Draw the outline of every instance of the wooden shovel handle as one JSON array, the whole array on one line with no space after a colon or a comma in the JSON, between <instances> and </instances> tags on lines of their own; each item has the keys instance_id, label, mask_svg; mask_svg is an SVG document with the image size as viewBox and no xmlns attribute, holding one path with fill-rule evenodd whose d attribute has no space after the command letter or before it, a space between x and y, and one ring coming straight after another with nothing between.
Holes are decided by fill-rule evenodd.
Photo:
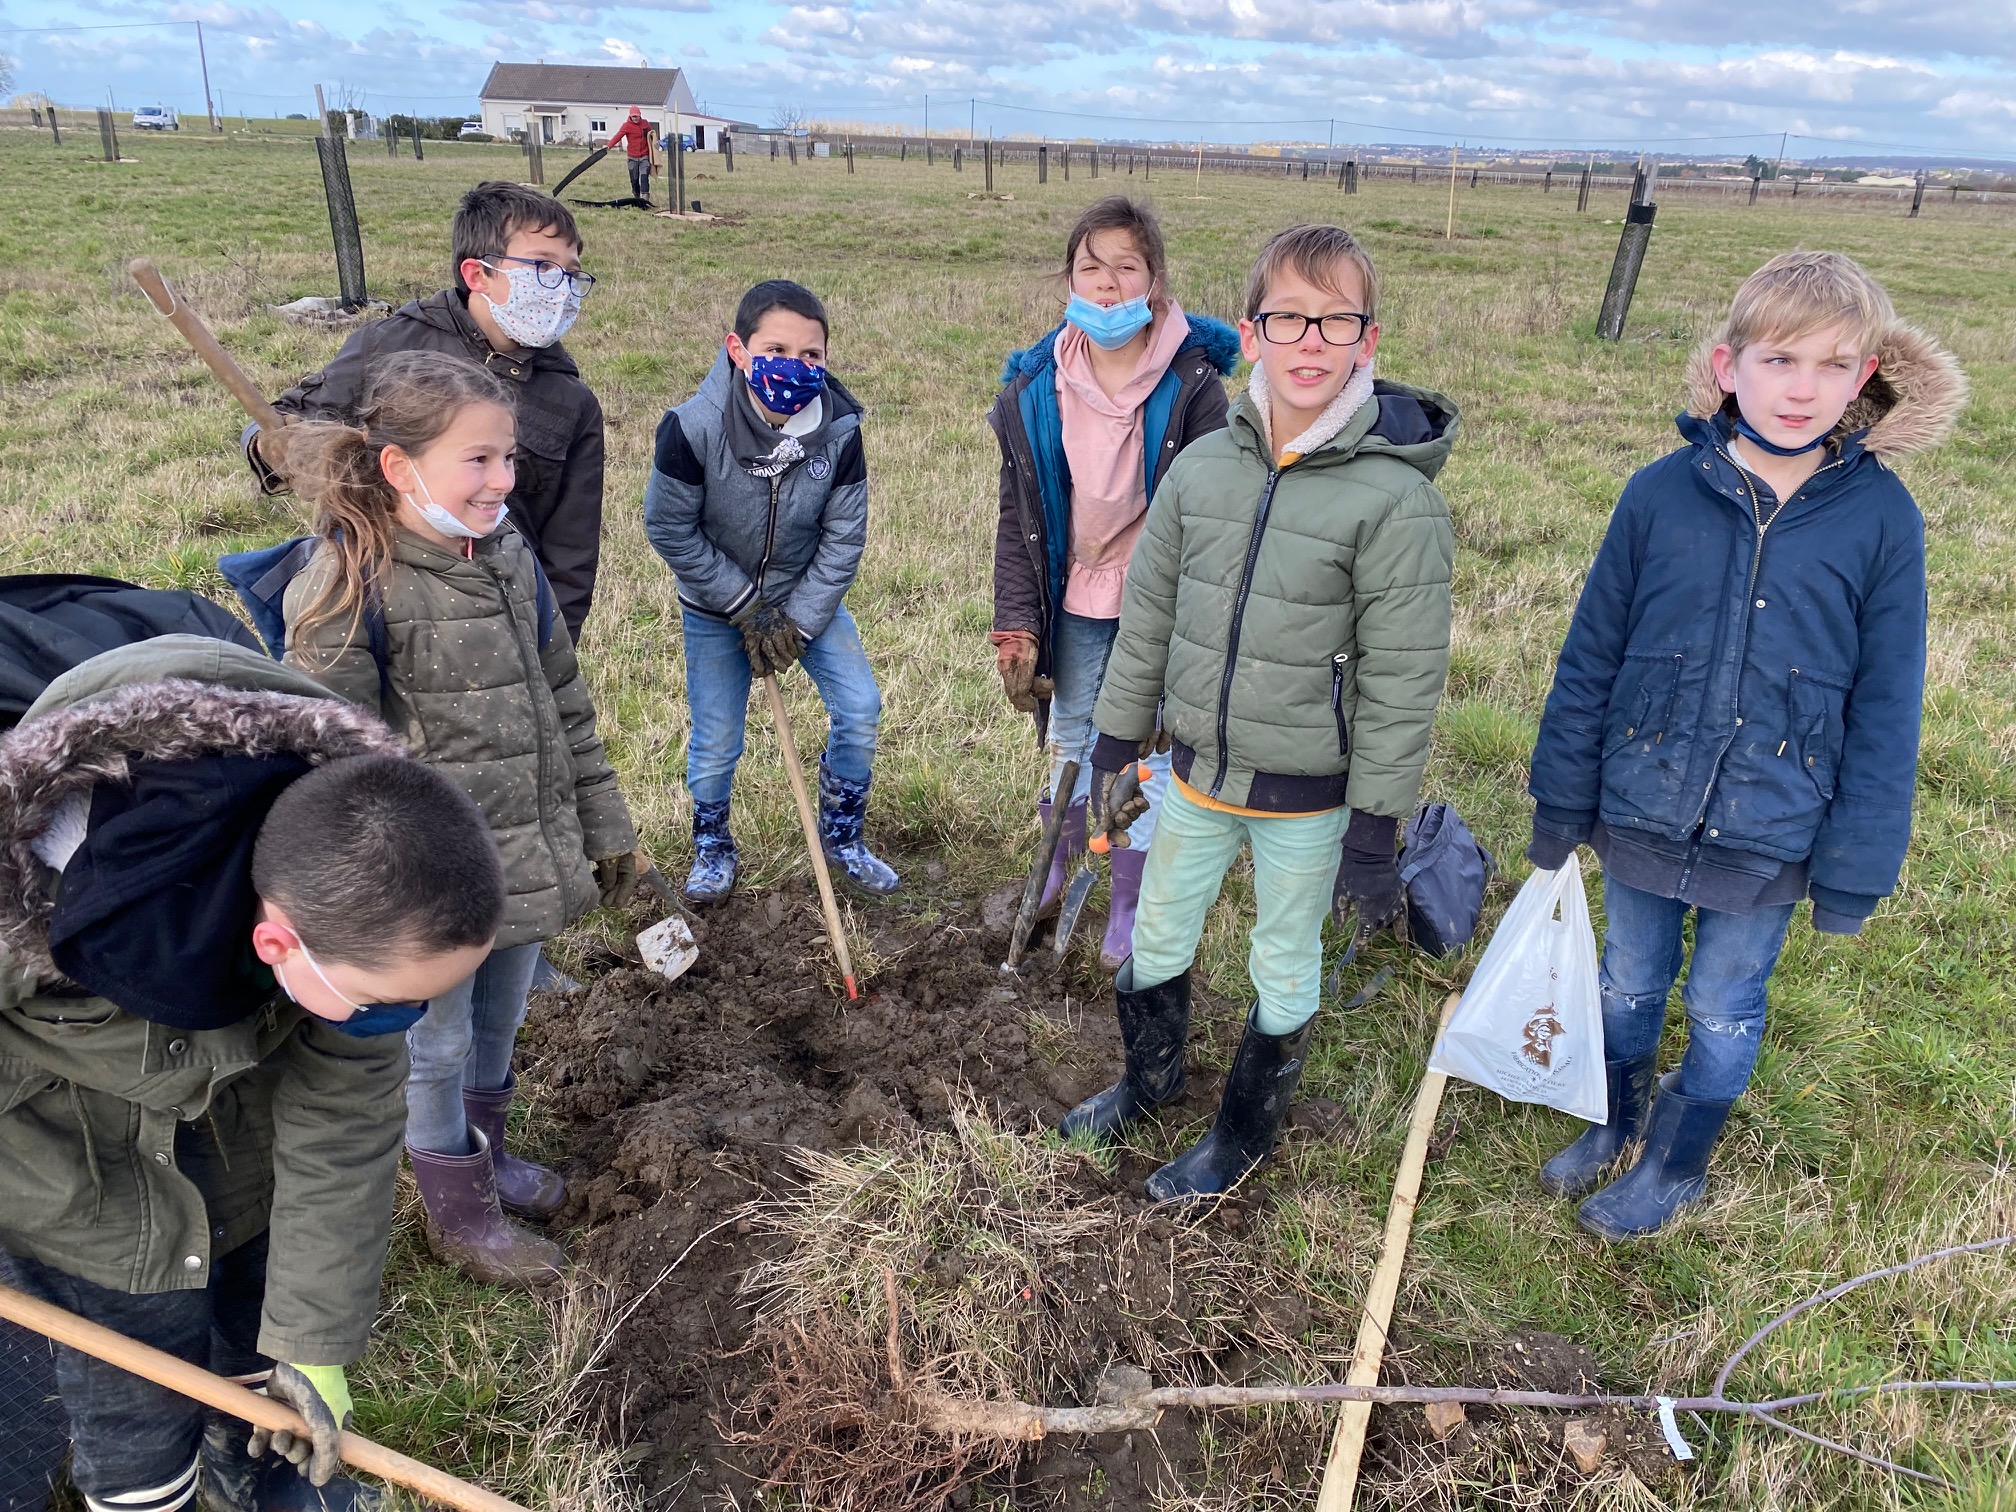
<instances>
[{"instance_id":1,"label":"wooden shovel handle","mask_svg":"<svg viewBox=\"0 0 2016 1512\"><path fill-rule=\"evenodd\" d=\"M210 369L262 429L276 430L285 422L225 350L200 317L177 298L150 259L136 258L129 262L127 270L147 295L157 312L171 322Z\"/></svg>"},{"instance_id":2,"label":"wooden shovel handle","mask_svg":"<svg viewBox=\"0 0 2016 1512\"><path fill-rule=\"evenodd\" d=\"M262 1428L309 1437L309 1428L296 1411L273 1399L53 1305L0 1284L0 1316L65 1345ZM516 1503L348 1431L341 1437L340 1452L344 1463L410 1489L440 1504L470 1512L528 1512Z\"/></svg>"},{"instance_id":3,"label":"wooden shovel handle","mask_svg":"<svg viewBox=\"0 0 2016 1512\"><path fill-rule=\"evenodd\" d=\"M851 958L792 730L776 675L766 674L763 680L782 752L784 764L798 810L823 909L827 931L839 965L849 1000L859 999Z\"/></svg>"}]
</instances>

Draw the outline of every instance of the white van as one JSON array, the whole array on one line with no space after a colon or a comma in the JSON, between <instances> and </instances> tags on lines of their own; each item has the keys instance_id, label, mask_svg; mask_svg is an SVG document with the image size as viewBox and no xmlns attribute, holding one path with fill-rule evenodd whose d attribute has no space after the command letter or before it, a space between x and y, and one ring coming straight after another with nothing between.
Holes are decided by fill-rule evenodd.
<instances>
[{"instance_id":1,"label":"white van","mask_svg":"<svg viewBox=\"0 0 2016 1512\"><path fill-rule=\"evenodd\" d=\"M157 105L148 105L137 108L133 114L132 125L135 130L179 131L179 118L174 108Z\"/></svg>"}]
</instances>

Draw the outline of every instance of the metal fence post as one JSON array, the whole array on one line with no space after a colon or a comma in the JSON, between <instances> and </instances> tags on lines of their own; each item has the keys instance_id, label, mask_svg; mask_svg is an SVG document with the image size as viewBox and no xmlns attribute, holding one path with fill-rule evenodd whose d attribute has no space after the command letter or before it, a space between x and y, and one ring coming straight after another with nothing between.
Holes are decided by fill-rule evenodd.
<instances>
[{"instance_id":1,"label":"metal fence post","mask_svg":"<svg viewBox=\"0 0 2016 1512\"><path fill-rule=\"evenodd\" d=\"M1656 160L1649 175L1641 168L1637 182L1644 187L1642 200L1635 194L1626 216L1612 270L1599 314L1596 333L1600 339L1620 340L1651 236L1656 213Z\"/></svg>"}]
</instances>

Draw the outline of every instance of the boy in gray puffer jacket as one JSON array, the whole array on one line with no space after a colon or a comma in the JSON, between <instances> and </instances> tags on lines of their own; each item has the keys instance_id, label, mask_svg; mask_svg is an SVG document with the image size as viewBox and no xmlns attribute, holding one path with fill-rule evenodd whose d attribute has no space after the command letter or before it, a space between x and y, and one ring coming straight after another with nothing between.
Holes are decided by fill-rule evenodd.
<instances>
[{"instance_id":1,"label":"boy in gray puffer jacket","mask_svg":"<svg viewBox=\"0 0 2016 1512\"><path fill-rule=\"evenodd\" d=\"M854 885L870 893L892 893L900 879L864 844L863 832L880 712L880 695L854 622L841 602L857 573L866 538L867 480L860 436L861 406L826 369L828 322L823 304L809 290L789 280L768 280L745 293L722 352L697 393L662 419L644 509L647 535L676 576L682 612L690 730L686 781L694 801L695 858L683 892L697 903L723 900L734 886L739 856L728 826L732 781L742 750L750 681L778 674L802 658L830 714L830 737L820 765L820 835L825 854Z\"/></svg>"}]
</instances>

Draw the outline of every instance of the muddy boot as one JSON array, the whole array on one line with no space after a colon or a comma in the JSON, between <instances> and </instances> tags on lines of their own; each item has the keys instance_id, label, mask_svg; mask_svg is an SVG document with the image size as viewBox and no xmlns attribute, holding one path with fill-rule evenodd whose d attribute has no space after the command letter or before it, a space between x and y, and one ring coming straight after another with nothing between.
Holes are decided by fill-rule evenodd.
<instances>
[{"instance_id":1,"label":"muddy boot","mask_svg":"<svg viewBox=\"0 0 2016 1512\"><path fill-rule=\"evenodd\" d=\"M407 1152L424 1202L426 1239L431 1252L476 1279L491 1284L529 1289L558 1280L567 1262L560 1246L517 1225L505 1216L499 1203L491 1146L480 1130L472 1128L469 1136L475 1152L465 1156L448 1156L408 1147Z\"/></svg>"},{"instance_id":2,"label":"muddy boot","mask_svg":"<svg viewBox=\"0 0 2016 1512\"><path fill-rule=\"evenodd\" d=\"M1068 804L1058 839L1058 845L1046 878L1037 913L1039 919L1050 918L1058 912L1069 874L1078 859L1082 857L1086 844L1086 801ZM1046 831L1054 810L1054 803L1039 800L1039 818Z\"/></svg>"},{"instance_id":3,"label":"muddy boot","mask_svg":"<svg viewBox=\"0 0 2016 1512\"><path fill-rule=\"evenodd\" d=\"M681 893L690 903L709 904L724 901L732 892L737 878L739 853L729 830L730 802L703 803L696 800L693 813L694 861Z\"/></svg>"},{"instance_id":4,"label":"muddy boot","mask_svg":"<svg viewBox=\"0 0 2016 1512\"><path fill-rule=\"evenodd\" d=\"M1645 1117L1651 1106L1656 1070L1656 1051L1626 1062L1606 1059L1607 1123L1590 1125L1580 1137L1545 1163L1538 1179L1543 1190L1558 1197L1577 1198L1594 1190L1600 1183L1602 1171L1617 1159L1627 1144L1643 1132Z\"/></svg>"},{"instance_id":5,"label":"muddy boot","mask_svg":"<svg viewBox=\"0 0 2016 1512\"><path fill-rule=\"evenodd\" d=\"M566 1190L563 1179L554 1171L509 1153L504 1146L508 1111L515 1092L515 1076L502 1087L488 1092L464 1087L461 1098L469 1125L482 1134L493 1153L496 1184L500 1205L508 1212L542 1221L553 1216L565 1204Z\"/></svg>"},{"instance_id":6,"label":"muddy boot","mask_svg":"<svg viewBox=\"0 0 2016 1512\"><path fill-rule=\"evenodd\" d=\"M1101 1141L1150 1110L1180 1097L1185 1083L1184 1060L1191 1001L1190 972L1139 991L1133 988L1131 959L1123 963L1115 978L1115 1003L1126 1057L1121 1081L1075 1106L1060 1123L1058 1133L1067 1138L1088 1133Z\"/></svg>"},{"instance_id":7,"label":"muddy boot","mask_svg":"<svg viewBox=\"0 0 2016 1512\"><path fill-rule=\"evenodd\" d=\"M214 1413L207 1418L199 1462L198 1505L208 1512L376 1512L384 1499L380 1491L339 1473L318 1489L289 1462L275 1453L254 1458L246 1451L250 1427L242 1421Z\"/></svg>"},{"instance_id":8,"label":"muddy boot","mask_svg":"<svg viewBox=\"0 0 2016 1512\"><path fill-rule=\"evenodd\" d=\"M1580 1227L1610 1241L1644 1237L1662 1228L1683 1208L1705 1195L1705 1177L1712 1150L1734 1105L1733 1101L1712 1102L1686 1096L1676 1091L1677 1073L1663 1079L1651 1111L1642 1156L1632 1169L1582 1203L1576 1215Z\"/></svg>"},{"instance_id":9,"label":"muddy boot","mask_svg":"<svg viewBox=\"0 0 2016 1512\"><path fill-rule=\"evenodd\" d=\"M1273 1037L1257 1030L1250 1015L1222 1095L1221 1105L1211 1130L1191 1149L1150 1176L1145 1184L1148 1197L1157 1202L1182 1201L1221 1194L1231 1189L1271 1153L1300 1079L1314 1019L1288 1034Z\"/></svg>"},{"instance_id":10,"label":"muddy boot","mask_svg":"<svg viewBox=\"0 0 2016 1512\"><path fill-rule=\"evenodd\" d=\"M1146 858L1146 849L1114 848L1109 854L1111 882L1108 920L1100 952L1101 969L1115 971L1131 956L1134 923Z\"/></svg>"},{"instance_id":11,"label":"muddy boot","mask_svg":"<svg viewBox=\"0 0 2016 1512\"><path fill-rule=\"evenodd\" d=\"M542 947L537 958L529 991L576 991L584 984L558 970L547 957Z\"/></svg>"},{"instance_id":12,"label":"muddy boot","mask_svg":"<svg viewBox=\"0 0 2016 1512\"><path fill-rule=\"evenodd\" d=\"M846 880L861 891L877 895L893 893L899 886L900 877L868 848L862 837L871 782L849 781L833 774L822 752L819 776L819 831L822 847L827 860L840 868Z\"/></svg>"}]
</instances>

